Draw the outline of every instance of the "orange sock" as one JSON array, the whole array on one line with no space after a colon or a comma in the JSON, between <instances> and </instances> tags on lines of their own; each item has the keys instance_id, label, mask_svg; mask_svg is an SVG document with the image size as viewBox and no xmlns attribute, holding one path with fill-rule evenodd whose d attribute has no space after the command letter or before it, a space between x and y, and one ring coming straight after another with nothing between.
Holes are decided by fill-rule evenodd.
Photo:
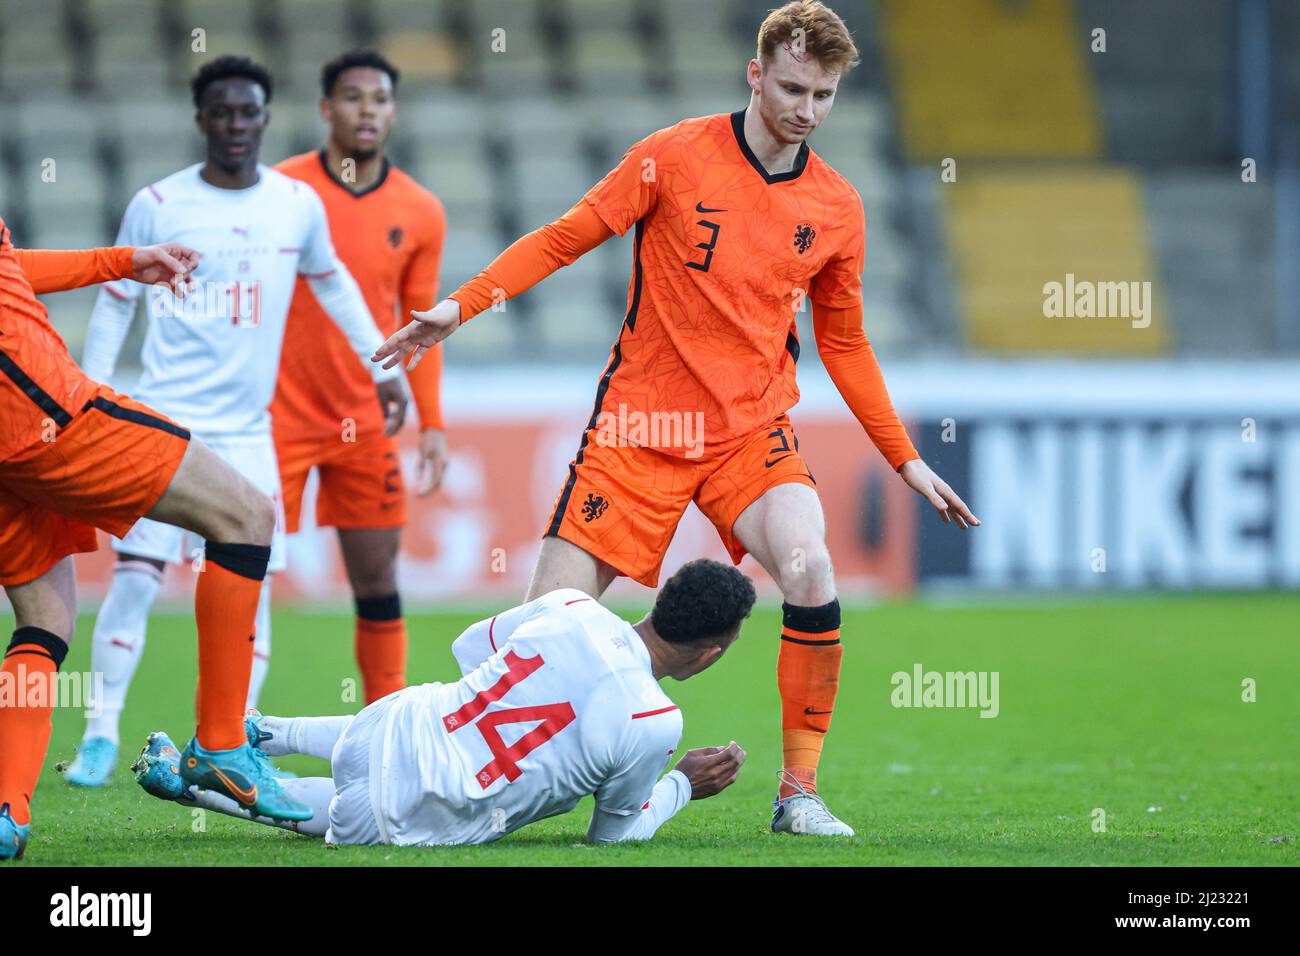
<instances>
[{"instance_id":1,"label":"orange sock","mask_svg":"<svg viewBox=\"0 0 1300 956\"><path fill-rule=\"evenodd\" d=\"M362 675L365 702L369 704L406 686L406 665L408 640L405 622L401 614L399 595L395 594L355 599L357 611L354 645L357 662Z\"/></svg>"},{"instance_id":2,"label":"orange sock","mask_svg":"<svg viewBox=\"0 0 1300 956\"><path fill-rule=\"evenodd\" d=\"M67 652L67 643L51 633L37 627L24 627L16 630L0 665L0 807L8 804L14 822L19 825L30 824L30 802L46 756L52 729L52 714L57 690L55 676Z\"/></svg>"},{"instance_id":3,"label":"orange sock","mask_svg":"<svg viewBox=\"0 0 1300 956\"><path fill-rule=\"evenodd\" d=\"M816 775L825 735L829 729L838 687L842 653L839 604L836 600L822 607L802 607L784 604L781 642L778 659L778 687L782 702L782 725L784 768L808 791L816 793ZM795 787L783 780L778 793L781 798L795 794Z\"/></svg>"},{"instance_id":4,"label":"orange sock","mask_svg":"<svg viewBox=\"0 0 1300 956\"><path fill-rule=\"evenodd\" d=\"M252 664L254 621L270 551L268 546L206 542L205 565L196 589L195 608L199 642L198 657L201 692L197 692L198 744L208 750L232 750L247 742L243 720Z\"/></svg>"}]
</instances>

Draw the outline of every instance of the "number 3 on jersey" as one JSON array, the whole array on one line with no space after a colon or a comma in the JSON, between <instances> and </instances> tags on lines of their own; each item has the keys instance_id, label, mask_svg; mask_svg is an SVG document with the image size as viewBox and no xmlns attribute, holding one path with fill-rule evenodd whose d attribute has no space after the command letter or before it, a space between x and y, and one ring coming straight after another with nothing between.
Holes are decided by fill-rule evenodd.
<instances>
[{"instance_id":1,"label":"number 3 on jersey","mask_svg":"<svg viewBox=\"0 0 1300 956\"><path fill-rule=\"evenodd\" d=\"M540 654L530 658L519 658L514 651L508 651L504 659L508 669L495 684L479 693L456 711L442 718L447 731L451 733L470 725L477 719L477 726L494 758L475 775L484 790L502 775L511 783L522 774L516 763L560 731L575 719L575 712L569 702L497 710L484 715L490 704L503 698L513 686L519 683L543 666L544 660ZM506 747L497 729L501 724L542 721L510 747Z\"/></svg>"}]
</instances>

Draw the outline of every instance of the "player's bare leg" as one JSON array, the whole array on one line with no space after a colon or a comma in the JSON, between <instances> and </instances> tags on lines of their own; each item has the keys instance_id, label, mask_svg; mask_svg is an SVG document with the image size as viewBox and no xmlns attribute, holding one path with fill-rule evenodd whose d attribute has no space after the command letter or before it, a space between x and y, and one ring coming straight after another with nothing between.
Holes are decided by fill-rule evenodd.
<instances>
[{"instance_id":1,"label":"player's bare leg","mask_svg":"<svg viewBox=\"0 0 1300 956\"><path fill-rule=\"evenodd\" d=\"M829 553L825 544L825 520L818 495L812 487L799 483L783 483L768 490L740 514L733 527L734 535L776 581L784 596L782 633L778 664L778 685L782 701L782 727L784 762L772 827L774 831L821 835L853 836L853 829L833 816L816 794L816 773L825 736L828 732L838 687L842 647L840 640L840 612Z\"/></svg>"},{"instance_id":2,"label":"player's bare leg","mask_svg":"<svg viewBox=\"0 0 1300 956\"><path fill-rule=\"evenodd\" d=\"M304 820L312 818L312 809L287 794L274 778L269 763L256 757L245 738L244 713L252 663L254 623L267 566L275 520L274 503L238 471L201 442L193 439L169 486L146 517L193 530L205 538L204 560L196 591L195 611L199 634L198 730L182 756L181 771L187 782L226 794L262 814L279 819Z\"/></svg>"},{"instance_id":3,"label":"player's bare leg","mask_svg":"<svg viewBox=\"0 0 1300 956\"><path fill-rule=\"evenodd\" d=\"M66 644L70 644L75 626L76 604L76 588L74 558L68 556L33 581L20 585L7 586L5 590L13 609L16 628L37 627L55 635Z\"/></svg>"},{"instance_id":4,"label":"player's bare leg","mask_svg":"<svg viewBox=\"0 0 1300 956\"><path fill-rule=\"evenodd\" d=\"M56 674L65 657L75 626L76 601L74 560L69 555L32 582L5 587L15 615L15 630L0 666L0 679L19 690L20 698L0 708L0 860L21 858L26 845L30 823L30 802L47 752L51 733ZM43 692L28 698L28 692L38 683L43 684Z\"/></svg>"},{"instance_id":5,"label":"player's bare leg","mask_svg":"<svg viewBox=\"0 0 1300 956\"><path fill-rule=\"evenodd\" d=\"M553 590L564 588L578 589L596 598L600 597L618 575L618 571L605 562L574 544L557 536L547 536L543 540L530 584L524 602L533 600Z\"/></svg>"},{"instance_id":6,"label":"player's bare leg","mask_svg":"<svg viewBox=\"0 0 1300 956\"><path fill-rule=\"evenodd\" d=\"M255 485L198 439L192 439L182 461L167 488L146 517L190 530L210 541L250 541L269 547L275 521L274 506L268 497L257 489Z\"/></svg>"},{"instance_id":7,"label":"player's bare leg","mask_svg":"<svg viewBox=\"0 0 1300 956\"><path fill-rule=\"evenodd\" d=\"M362 678L365 703L370 703L406 686L407 632L396 581L396 565L400 542L400 528L340 528L338 533L344 565L354 597L356 616L354 635L355 655Z\"/></svg>"}]
</instances>

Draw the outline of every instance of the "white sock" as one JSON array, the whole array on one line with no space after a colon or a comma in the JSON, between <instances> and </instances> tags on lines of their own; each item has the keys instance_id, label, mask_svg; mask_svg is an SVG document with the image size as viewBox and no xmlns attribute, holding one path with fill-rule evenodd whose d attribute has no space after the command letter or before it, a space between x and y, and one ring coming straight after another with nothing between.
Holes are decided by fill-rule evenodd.
<instances>
[{"instance_id":1,"label":"white sock","mask_svg":"<svg viewBox=\"0 0 1300 956\"><path fill-rule=\"evenodd\" d=\"M140 561L120 561L116 567L108 593L96 618L92 641L92 673L103 674L103 690L101 699L91 701L90 711L99 711L99 715L88 718L84 739L106 737L116 745L119 741L119 722L129 687L143 652L149 611L162 581L162 572L150 564Z\"/></svg>"},{"instance_id":2,"label":"white sock","mask_svg":"<svg viewBox=\"0 0 1300 956\"><path fill-rule=\"evenodd\" d=\"M203 789L192 790L197 805L223 814L312 836L323 837L329 826L329 806L335 792L334 780L328 777L307 777L281 781L281 785L287 793L306 804L313 810L313 817L306 821L280 821L254 814L237 802L223 795Z\"/></svg>"},{"instance_id":3,"label":"white sock","mask_svg":"<svg viewBox=\"0 0 1300 956\"><path fill-rule=\"evenodd\" d=\"M331 759L334 746L353 719L354 715L286 718L265 716L260 721L261 729L273 737L260 746L269 756L276 757L292 754L303 754L327 760Z\"/></svg>"},{"instance_id":4,"label":"white sock","mask_svg":"<svg viewBox=\"0 0 1300 956\"><path fill-rule=\"evenodd\" d=\"M268 672L271 649L271 630L270 575L263 582L255 620L254 652L246 708L257 708L260 693Z\"/></svg>"}]
</instances>

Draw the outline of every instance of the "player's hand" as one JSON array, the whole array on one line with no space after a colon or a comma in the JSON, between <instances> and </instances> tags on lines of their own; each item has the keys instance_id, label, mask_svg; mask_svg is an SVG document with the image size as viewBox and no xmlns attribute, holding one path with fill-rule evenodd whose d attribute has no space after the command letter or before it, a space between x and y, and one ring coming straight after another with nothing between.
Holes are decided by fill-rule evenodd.
<instances>
[{"instance_id":1,"label":"player's hand","mask_svg":"<svg viewBox=\"0 0 1300 956\"><path fill-rule=\"evenodd\" d=\"M413 321L388 338L373 355L371 361L375 362L384 361L383 368L388 369L401 362L407 354L411 356L405 367L409 372L418 365L424 353L431 347L449 336L460 325L460 305L455 299L445 299L426 311L411 310Z\"/></svg>"},{"instance_id":2,"label":"player's hand","mask_svg":"<svg viewBox=\"0 0 1300 956\"><path fill-rule=\"evenodd\" d=\"M417 495L425 496L435 491L441 486L448 459L448 451L445 433L442 429L427 428L421 431L419 441L419 459L417 473Z\"/></svg>"},{"instance_id":3,"label":"player's hand","mask_svg":"<svg viewBox=\"0 0 1300 956\"><path fill-rule=\"evenodd\" d=\"M904 463L900 469L899 474L910 487L929 501L936 509L945 523L955 521L960 529L977 526L981 524L961 498L936 474L919 458Z\"/></svg>"},{"instance_id":4,"label":"player's hand","mask_svg":"<svg viewBox=\"0 0 1300 956\"><path fill-rule=\"evenodd\" d=\"M404 422L408 399L403 377L399 377L377 384L378 397L385 419L384 434L389 437L395 435Z\"/></svg>"},{"instance_id":5,"label":"player's hand","mask_svg":"<svg viewBox=\"0 0 1300 956\"><path fill-rule=\"evenodd\" d=\"M746 758L746 753L733 741L726 747L709 747L690 750L678 761L674 769L683 773L692 784L692 800L708 798L715 795L734 783Z\"/></svg>"},{"instance_id":6,"label":"player's hand","mask_svg":"<svg viewBox=\"0 0 1300 956\"><path fill-rule=\"evenodd\" d=\"M193 289L191 274L199 263L199 253L192 249L179 243L168 242L160 244L135 248L132 255L132 279L147 285L165 283L171 286L175 294L180 298Z\"/></svg>"}]
</instances>

